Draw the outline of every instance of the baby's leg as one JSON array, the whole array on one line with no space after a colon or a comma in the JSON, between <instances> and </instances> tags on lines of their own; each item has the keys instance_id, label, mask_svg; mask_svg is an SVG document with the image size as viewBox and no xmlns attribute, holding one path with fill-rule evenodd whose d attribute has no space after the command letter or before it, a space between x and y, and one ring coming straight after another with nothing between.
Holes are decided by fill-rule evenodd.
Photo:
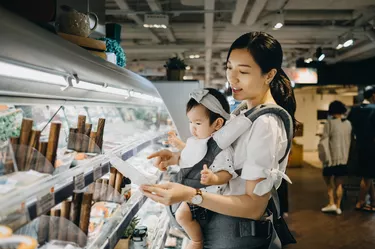
<instances>
[{"instance_id":1,"label":"baby's leg","mask_svg":"<svg viewBox=\"0 0 375 249\"><path fill-rule=\"evenodd\" d=\"M176 219L179 224L183 227L185 231L189 236L191 240L190 244L188 245L187 249L202 249L203 247L203 238L201 228L198 222L197 221L192 219L192 215L189 207L187 203L183 202L178 209L176 213Z\"/></svg>"}]
</instances>

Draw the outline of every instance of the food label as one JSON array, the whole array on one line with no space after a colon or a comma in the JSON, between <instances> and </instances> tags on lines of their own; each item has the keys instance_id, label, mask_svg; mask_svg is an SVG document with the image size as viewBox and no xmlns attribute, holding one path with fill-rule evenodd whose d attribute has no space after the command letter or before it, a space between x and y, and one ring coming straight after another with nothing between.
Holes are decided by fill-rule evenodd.
<instances>
[{"instance_id":1,"label":"food label","mask_svg":"<svg viewBox=\"0 0 375 249\"><path fill-rule=\"evenodd\" d=\"M44 193L38 196L37 199L37 214L38 216L43 214L50 210L51 208L55 206L55 198L54 193L54 189L53 187L46 193Z\"/></svg>"},{"instance_id":2,"label":"food label","mask_svg":"<svg viewBox=\"0 0 375 249\"><path fill-rule=\"evenodd\" d=\"M84 174L83 172L74 177L74 190L80 190L84 188L85 186L85 181Z\"/></svg>"},{"instance_id":3,"label":"food label","mask_svg":"<svg viewBox=\"0 0 375 249\"><path fill-rule=\"evenodd\" d=\"M101 164L100 164L96 166L94 166L93 171L93 181L95 181L101 177L102 175L102 171Z\"/></svg>"}]
</instances>

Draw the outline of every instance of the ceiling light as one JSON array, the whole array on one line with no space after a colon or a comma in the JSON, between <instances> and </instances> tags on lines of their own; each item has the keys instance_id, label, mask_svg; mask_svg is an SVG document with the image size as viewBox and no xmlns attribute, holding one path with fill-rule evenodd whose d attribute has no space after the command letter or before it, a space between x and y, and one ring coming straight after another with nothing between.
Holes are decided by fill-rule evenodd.
<instances>
[{"instance_id":1,"label":"ceiling light","mask_svg":"<svg viewBox=\"0 0 375 249\"><path fill-rule=\"evenodd\" d=\"M353 39L350 39L346 41L343 45L344 47L348 47L353 45L354 42Z\"/></svg>"},{"instance_id":2,"label":"ceiling light","mask_svg":"<svg viewBox=\"0 0 375 249\"><path fill-rule=\"evenodd\" d=\"M147 24L142 25L146 28L149 28L151 26Z\"/></svg>"},{"instance_id":3,"label":"ceiling light","mask_svg":"<svg viewBox=\"0 0 375 249\"><path fill-rule=\"evenodd\" d=\"M193 76L191 75L186 75L182 77L184 78L182 79L187 80L193 80Z\"/></svg>"},{"instance_id":4,"label":"ceiling light","mask_svg":"<svg viewBox=\"0 0 375 249\"><path fill-rule=\"evenodd\" d=\"M64 76L56 74L46 72L38 70L23 66L21 66L5 62L0 61L0 75L8 77L27 80L32 81L47 83L56 85L67 86L68 84L64 77Z\"/></svg>"},{"instance_id":5,"label":"ceiling light","mask_svg":"<svg viewBox=\"0 0 375 249\"><path fill-rule=\"evenodd\" d=\"M309 59L305 59L304 62L306 63L310 63L314 60L311 58L307 58Z\"/></svg>"},{"instance_id":6,"label":"ceiling light","mask_svg":"<svg viewBox=\"0 0 375 249\"><path fill-rule=\"evenodd\" d=\"M194 55L190 55L189 58L191 59L195 59L200 58L200 55L196 54Z\"/></svg>"},{"instance_id":7,"label":"ceiling light","mask_svg":"<svg viewBox=\"0 0 375 249\"><path fill-rule=\"evenodd\" d=\"M336 49L338 50L342 48L343 46L341 43L337 45Z\"/></svg>"},{"instance_id":8,"label":"ceiling light","mask_svg":"<svg viewBox=\"0 0 375 249\"><path fill-rule=\"evenodd\" d=\"M160 14L145 14L144 19L144 24L149 25L149 28L162 28L166 29L169 24L169 17L168 15Z\"/></svg>"},{"instance_id":9,"label":"ceiling light","mask_svg":"<svg viewBox=\"0 0 375 249\"><path fill-rule=\"evenodd\" d=\"M186 70L191 70L191 67L190 66L186 66Z\"/></svg>"},{"instance_id":10,"label":"ceiling light","mask_svg":"<svg viewBox=\"0 0 375 249\"><path fill-rule=\"evenodd\" d=\"M273 28L275 29L279 29L283 27L284 25L284 14L281 12L279 12L276 16L276 17L273 23Z\"/></svg>"},{"instance_id":11,"label":"ceiling light","mask_svg":"<svg viewBox=\"0 0 375 249\"><path fill-rule=\"evenodd\" d=\"M322 52L322 48L320 47L319 46L316 50L315 57L316 55L316 59L317 57L319 61L321 61L325 58L325 54Z\"/></svg>"},{"instance_id":12,"label":"ceiling light","mask_svg":"<svg viewBox=\"0 0 375 249\"><path fill-rule=\"evenodd\" d=\"M280 29L282 26L283 28L283 24L279 22L275 24L274 28L276 29Z\"/></svg>"}]
</instances>

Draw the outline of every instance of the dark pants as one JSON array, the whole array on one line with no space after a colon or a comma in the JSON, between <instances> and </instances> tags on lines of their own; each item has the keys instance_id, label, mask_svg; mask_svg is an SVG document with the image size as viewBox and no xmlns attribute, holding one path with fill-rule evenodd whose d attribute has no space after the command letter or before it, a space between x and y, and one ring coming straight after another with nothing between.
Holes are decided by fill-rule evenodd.
<instances>
[{"instance_id":1,"label":"dark pants","mask_svg":"<svg viewBox=\"0 0 375 249\"><path fill-rule=\"evenodd\" d=\"M255 237L251 236L241 237L239 235L239 222L250 221L247 219L227 216L215 213L213 213L209 223L203 227L204 249L268 249L272 236L268 237Z\"/></svg>"},{"instance_id":2,"label":"dark pants","mask_svg":"<svg viewBox=\"0 0 375 249\"><path fill-rule=\"evenodd\" d=\"M285 213L289 211L288 198L288 182L287 182L283 179L280 186L277 191L278 193L280 205L280 210L281 216Z\"/></svg>"}]
</instances>

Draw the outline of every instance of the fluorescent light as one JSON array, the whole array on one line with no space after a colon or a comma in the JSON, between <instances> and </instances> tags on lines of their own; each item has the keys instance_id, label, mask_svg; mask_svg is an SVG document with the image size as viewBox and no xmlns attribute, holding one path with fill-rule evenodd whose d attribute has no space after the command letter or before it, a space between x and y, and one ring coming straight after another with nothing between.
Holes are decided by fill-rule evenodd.
<instances>
[{"instance_id":1,"label":"fluorescent light","mask_svg":"<svg viewBox=\"0 0 375 249\"><path fill-rule=\"evenodd\" d=\"M307 58L309 59L305 59L304 62L306 63L310 63L314 60L311 58Z\"/></svg>"},{"instance_id":2,"label":"fluorescent light","mask_svg":"<svg viewBox=\"0 0 375 249\"><path fill-rule=\"evenodd\" d=\"M336 48L338 50L342 48L344 46L342 44L338 44Z\"/></svg>"},{"instance_id":3,"label":"fluorescent light","mask_svg":"<svg viewBox=\"0 0 375 249\"><path fill-rule=\"evenodd\" d=\"M108 92L109 93L121 95L126 97L127 99L130 96L129 91L125 89L116 88L112 87L106 87L108 88L104 88L104 92Z\"/></svg>"},{"instance_id":4,"label":"fluorescent light","mask_svg":"<svg viewBox=\"0 0 375 249\"><path fill-rule=\"evenodd\" d=\"M149 28L149 25L147 24L142 25L146 28Z\"/></svg>"},{"instance_id":5,"label":"fluorescent light","mask_svg":"<svg viewBox=\"0 0 375 249\"><path fill-rule=\"evenodd\" d=\"M350 39L346 41L343 45L345 47L349 47L349 46L353 45L354 42L353 39Z\"/></svg>"},{"instance_id":6,"label":"fluorescent light","mask_svg":"<svg viewBox=\"0 0 375 249\"><path fill-rule=\"evenodd\" d=\"M128 90L124 89L117 88L113 87L104 87L100 85L95 84L83 81L79 81L79 83L73 82L73 87L81 89L89 90L94 91L107 93L119 95L123 96L127 99L130 95Z\"/></svg>"},{"instance_id":7,"label":"fluorescent light","mask_svg":"<svg viewBox=\"0 0 375 249\"><path fill-rule=\"evenodd\" d=\"M283 27L283 24L280 22L279 22L275 24L274 28L277 29L281 29L279 28Z\"/></svg>"},{"instance_id":8,"label":"fluorescent light","mask_svg":"<svg viewBox=\"0 0 375 249\"><path fill-rule=\"evenodd\" d=\"M147 100L157 102L162 103L162 99L158 98L159 97L154 97L149 95L134 91L131 91L130 94L131 97Z\"/></svg>"},{"instance_id":9,"label":"fluorescent light","mask_svg":"<svg viewBox=\"0 0 375 249\"><path fill-rule=\"evenodd\" d=\"M196 54L194 55L190 55L189 58L191 59L200 58L200 55Z\"/></svg>"},{"instance_id":10,"label":"fluorescent light","mask_svg":"<svg viewBox=\"0 0 375 249\"><path fill-rule=\"evenodd\" d=\"M0 61L0 75L8 77L29 80L39 82L47 83L56 85L67 86L68 84L64 77L60 75L45 72L21 66Z\"/></svg>"},{"instance_id":11,"label":"fluorescent light","mask_svg":"<svg viewBox=\"0 0 375 249\"><path fill-rule=\"evenodd\" d=\"M165 25L161 25L162 28L166 29L168 27Z\"/></svg>"},{"instance_id":12,"label":"fluorescent light","mask_svg":"<svg viewBox=\"0 0 375 249\"><path fill-rule=\"evenodd\" d=\"M325 54L321 54L318 59L320 61L321 61L325 58Z\"/></svg>"}]
</instances>

